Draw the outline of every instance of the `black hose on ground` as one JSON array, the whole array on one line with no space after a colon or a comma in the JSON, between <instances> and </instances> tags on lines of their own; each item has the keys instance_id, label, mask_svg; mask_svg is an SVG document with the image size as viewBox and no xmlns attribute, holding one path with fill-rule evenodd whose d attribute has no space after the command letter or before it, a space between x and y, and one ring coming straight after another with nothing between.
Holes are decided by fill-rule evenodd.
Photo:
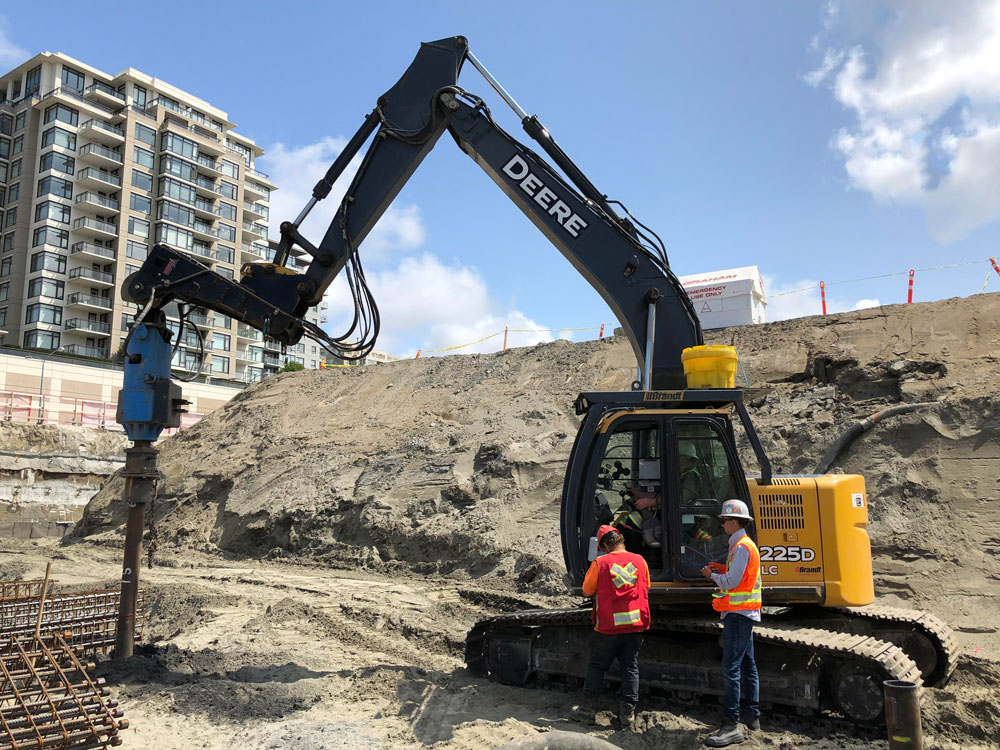
<instances>
[{"instance_id":1,"label":"black hose on ground","mask_svg":"<svg viewBox=\"0 0 1000 750\"><path fill-rule=\"evenodd\" d=\"M840 436L827 452L814 471L814 474L825 474L830 466L844 449L860 435L886 418L900 414L909 413L921 408L933 405L936 402L922 402L918 403L898 405L879 411L864 419L854 424L844 432Z\"/></svg>"}]
</instances>

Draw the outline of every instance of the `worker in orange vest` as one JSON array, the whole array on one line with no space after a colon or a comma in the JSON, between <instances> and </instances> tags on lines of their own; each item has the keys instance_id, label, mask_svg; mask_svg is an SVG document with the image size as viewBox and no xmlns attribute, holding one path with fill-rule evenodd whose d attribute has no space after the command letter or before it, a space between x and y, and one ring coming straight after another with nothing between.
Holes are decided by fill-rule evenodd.
<instances>
[{"instance_id":1,"label":"worker in orange vest","mask_svg":"<svg viewBox=\"0 0 1000 750\"><path fill-rule=\"evenodd\" d=\"M638 699L639 674L638 656L643 640L643 632L651 627L648 595L650 580L649 570L644 557L626 550L623 535L614 526L602 525L597 532L598 549L603 553L592 562L582 585L583 594L594 597L592 616L595 631L592 635L590 660L585 681L583 702L573 709L573 718L586 723L594 723L598 700L606 672L616 658L619 664L620 676L618 719L623 729L631 728Z\"/></svg>"},{"instance_id":2,"label":"worker in orange vest","mask_svg":"<svg viewBox=\"0 0 1000 750\"><path fill-rule=\"evenodd\" d=\"M730 534L727 566L711 563L701 569L704 577L713 581L721 590L713 595L713 608L721 613L723 620L723 659L722 668L724 685L722 726L716 733L706 738L705 744L711 747L721 747L742 742L746 738L740 723L741 684L749 730L760 730L759 686L753 648L753 626L760 621L761 599L760 555L757 547L744 528L753 519L746 504L739 500L726 500L719 515L724 532Z\"/></svg>"}]
</instances>

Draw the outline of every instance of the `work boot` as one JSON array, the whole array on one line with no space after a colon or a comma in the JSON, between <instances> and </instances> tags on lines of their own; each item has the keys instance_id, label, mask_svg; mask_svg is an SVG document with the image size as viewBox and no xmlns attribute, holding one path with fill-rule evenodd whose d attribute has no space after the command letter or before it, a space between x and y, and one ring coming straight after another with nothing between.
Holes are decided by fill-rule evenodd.
<instances>
[{"instance_id":1,"label":"work boot","mask_svg":"<svg viewBox=\"0 0 1000 750\"><path fill-rule=\"evenodd\" d=\"M596 713L598 700L596 696L590 696L584 695L578 704L573 706L570 713L571 719L578 722L591 725L596 724Z\"/></svg>"},{"instance_id":2,"label":"work boot","mask_svg":"<svg viewBox=\"0 0 1000 750\"><path fill-rule=\"evenodd\" d=\"M746 726L749 731L754 732L760 731L760 716L753 716L745 722Z\"/></svg>"},{"instance_id":3,"label":"work boot","mask_svg":"<svg viewBox=\"0 0 1000 750\"><path fill-rule=\"evenodd\" d=\"M620 701L618 705L618 719L622 730L631 730L633 726L635 714L635 704L627 702Z\"/></svg>"},{"instance_id":4,"label":"work boot","mask_svg":"<svg viewBox=\"0 0 1000 750\"><path fill-rule=\"evenodd\" d=\"M705 745L711 747L724 747L729 745L741 743L745 740L745 736L741 727L737 722L727 718L723 722L721 728L714 734L708 737L704 741Z\"/></svg>"}]
</instances>

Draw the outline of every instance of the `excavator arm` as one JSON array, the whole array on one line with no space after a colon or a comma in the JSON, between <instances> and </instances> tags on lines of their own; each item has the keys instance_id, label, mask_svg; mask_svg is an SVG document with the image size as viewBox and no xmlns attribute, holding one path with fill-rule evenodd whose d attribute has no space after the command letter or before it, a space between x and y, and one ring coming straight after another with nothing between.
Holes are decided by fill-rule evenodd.
<instances>
[{"instance_id":1,"label":"excavator arm","mask_svg":"<svg viewBox=\"0 0 1000 750\"><path fill-rule=\"evenodd\" d=\"M525 114L470 53L463 36L425 43L401 79L385 93L315 189L309 203L294 221L281 224L281 241L274 263L245 264L239 282L220 276L193 257L163 245L155 246L140 270L125 280L122 298L153 310L175 300L223 312L283 343L294 344L306 333L340 354L360 349L350 338L363 338L369 350L378 330L378 312L367 292L357 249L444 131L482 168L602 296L618 318L636 353L645 390L685 388L679 353L686 347L702 344L700 324L680 283L669 267L665 252L617 212L558 146L536 117ZM522 125L568 178L498 126L483 101L460 88L456 82L463 63L470 60L522 117ZM345 336L335 339L304 319L307 309L319 302L332 281L345 270L357 302L355 322ZM368 141L372 140L332 222L318 246L307 241L298 228L313 206L328 195L333 185ZM301 274L286 266L294 247L309 256L309 264Z\"/></svg>"}]
</instances>

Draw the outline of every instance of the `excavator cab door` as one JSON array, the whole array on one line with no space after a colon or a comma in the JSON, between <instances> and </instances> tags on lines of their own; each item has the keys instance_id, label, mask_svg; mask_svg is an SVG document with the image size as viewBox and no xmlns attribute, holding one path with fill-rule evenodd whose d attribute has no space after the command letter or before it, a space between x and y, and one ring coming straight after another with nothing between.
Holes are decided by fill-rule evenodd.
<instances>
[{"instance_id":1,"label":"excavator cab door","mask_svg":"<svg viewBox=\"0 0 1000 750\"><path fill-rule=\"evenodd\" d=\"M725 563L728 553L728 536L723 532L718 515L724 501L732 499L741 499L750 507L749 491L733 438L731 423L727 415L712 414L703 416L679 416L671 418L668 433L671 445L667 455L674 462L670 475L672 482L669 504L664 508L664 514L670 533L670 566L674 574L671 581L702 581L701 568L709 562ZM747 532L756 536L752 523Z\"/></svg>"}]
</instances>

